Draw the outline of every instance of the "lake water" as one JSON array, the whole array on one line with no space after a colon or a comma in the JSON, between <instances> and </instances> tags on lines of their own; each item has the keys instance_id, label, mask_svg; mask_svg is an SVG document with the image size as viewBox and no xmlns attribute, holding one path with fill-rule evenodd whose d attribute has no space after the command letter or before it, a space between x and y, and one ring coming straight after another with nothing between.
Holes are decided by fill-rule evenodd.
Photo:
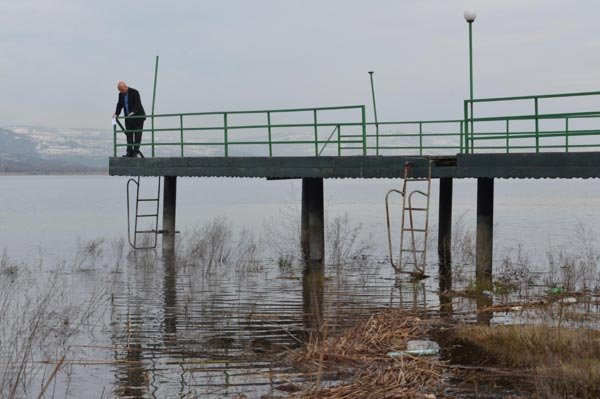
<instances>
[{"instance_id":1,"label":"lake water","mask_svg":"<svg viewBox=\"0 0 600 399\"><path fill-rule=\"evenodd\" d=\"M385 262L386 244L384 197L389 188L401 188L401 181L325 180L326 216L328 223L347 214L346 233L359 224L358 241L371 237L372 249L366 258L353 257L360 244L348 249L340 264L327 265L324 287L315 284L296 262L289 265L279 263L272 247L286 245L287 230L297 222L300 193L299 181L267 181L260 179L181 178L178 182L177 224L182 244L177 261L160 259L153 251L133 252L122 246L127 232L125 178L102 176L0 176L0 250L4 250L10 271L4 271L1 299L12 294L21 305L2 312L4 340L21 328L28 308L41 295L51 299L49 330L47 349L33 351L27 363L32 366L32 382L47 379L54 366L36 363L64 358L65 365L48 391L59 397L262 397L286 397L279 388L289 381L301 382L306 378L296 373L285 361L286 348L298 347L315 318L324 317L333 331L390 304L436 308L439 304L435 276L422 286L401 290L394 287L391 267ZM600 187L595 180L497 180L495 190L495 253L498 260L522 243L525 253L543 269L547 251L578 243L577 224L594 231L600 220ZM454 181L454 217L466 230L474 228L476 183L472 180ZM204 225L224 215L232 231L222 237L227 257L223 262L207 263L210 246L200 248L193 239L207 237ZM456 309L467 320L474 318L472 302L458 303ZM431 225L437 225L437 185L432 184ZM38 395L40 383L21 393L24 397ZM435 251L431 251L430 274L435 275ZM494 315L495 322L511 322L510 316ZM3 367L8 368L14 359L3 353ZM241 240L240 231L248 229L252 238ZM256 252L247 251L249 242L256 244ZM143 183L152 189L153 179ZM349 237L341 245L349 245Z\"/></svg>"},{"instance_id":2,"label":"lake water","mask_svg":"<svg viewBox=\"0 0 600 399\"><path fill-rule=\"evenodd\" d=\"M68 257L74 249L78 239L113 238L126 236L126 178L103 176L0 176L0 248L6 248L11 257L32 261L40 250L54 257ZM600 185L594 180L497 180L495 187L495 246L500 250L513 247L516 242L522 242L533 255L542 254L549 248L571 240L577 223L581 223L589 228L595 228L600 220ZM278 218L291 207L298 209L301 183L295 180L270 181L253 179L180 178L178 182L177 227L184 232L219 216L225 216L238 228L248 227L260 234L264 222L271 218ZM325 180L326 219L347 214L353 224L363 224L365 232L372 234L381 251L385 251L385 218L384 195L391 188L401 188L401 181L383 179L370 181L350 180ZM454 220L463 218L465 227L474 229L476 197L476 180L455 180L453 212ZM432 185L431 225L437 224L437 188L435 180ZM152 179L142 182L146 188L156 183Z\"/></svg>"}]
</instances>

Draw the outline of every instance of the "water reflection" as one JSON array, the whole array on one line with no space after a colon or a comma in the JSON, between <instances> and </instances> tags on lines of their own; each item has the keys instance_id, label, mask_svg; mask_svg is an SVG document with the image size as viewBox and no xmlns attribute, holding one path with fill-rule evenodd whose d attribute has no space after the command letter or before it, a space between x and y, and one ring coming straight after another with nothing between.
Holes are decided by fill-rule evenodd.
<instances>
[{"instance_id":1,"label":"water reflection","mask_svg":"<svg viewBox=\"0 0 600 399\"><path fill-rule=\"evenodd\" d=\"M176 343L177 325L177 291L176 287L177 281L177 262L175 253L171 253L163 258L164 270L165 268L163 289L164 297L163 301L164 303L164 316L163 320L164 326L164 336L163 341L166 346L171 345Z\"/></svg>"},{"instance_id":2,"label":"water reflection","mask_svg":"<svg viewBox=\"0 0 600 399\"><path fill-rule=\"evenodd\" d=\"M322 262L312 262L313 264L307 263L303 270L302 285L302 293L303 313L304 327L309 334L321 335L323 323L324 289L325 274L324 276L324 267Z\"/></svg>"},{"instance_id":3,"label":"water reflection","mask_svg":"<svg viewBox=\"0 0 600 399\"><path fill-rule=\"evenodd\" d=\"M110 359L113 363L113 395L128 398L188 396L222 398L244 395L249 397L278 396L280 387L304 381L308 378L289 368L285 361L285 352L323 333L332 334L369 316L376 310L391 306L434 313L439 306L440 314L453 309L456 315L462 313L475 316L475 301L459 300L441 295L436 277L418 281L400 281L395 279L393 269L375 259L363 258L332 265L313 264L282 268L272 261L250 270L245 266L222 262L205 267L186 254L161 258L153 253L139 253L128 257L129 262L115 278L110 305L111 321L107 346L112 348Z\"/></svg>"}]
</instances>

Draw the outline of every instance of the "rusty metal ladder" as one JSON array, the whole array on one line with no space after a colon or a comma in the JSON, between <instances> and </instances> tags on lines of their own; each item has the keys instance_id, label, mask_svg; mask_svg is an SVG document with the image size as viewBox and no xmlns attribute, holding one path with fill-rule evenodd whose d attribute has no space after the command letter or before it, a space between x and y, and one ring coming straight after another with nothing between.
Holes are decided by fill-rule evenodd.
<instances>
[{"instance_id":1,"label":"rusty metal ladder","mask_svg":"<svg viewBox=\"0 0 600 399\"><path fill-rule=\"evenodd\" d=\"M428 159L428 169L427 176L423 178L411 177L412 163L407 161L404 166L403 181L403 187L402 191L394 189L388 191L385 198L389 255L391 264L397 274L408 274L415 278L424 278L427 255L428 229L431 182L431 175L432 161ZM398 264L394 263L389 202L389 198L392 193L400 194L403 198L400 234L400 243ZM413 182L418 182L426 184L426 189L409 189ZM416 226L416 213L422 213L421 225ZM416 204L415 195L422 197L421 204ZM405 270L406 266L412 266L412 270ZM404 238L408 233L408 239ZM407 219L410 224L406 225Z\"/></svg>"},{"instance_id":2,"label":"rusty metal ladder","mask_svg":"<svg viewBox=\"0 0 600 399\"><path fill-rule=\"evenodd\" d=\"M140 190L141 178L139 177L129 179L127 183L127 205L128 239L130 246L134 249L156 249L158 241L158 234L162 232L158 230L160 201L161 183L161 177L158 177L157 194L156 198L140 198ZM130 188L131 184L135 184L136 188L135 193L135 211L133 229L131 227L131 211ZM140 213L140 203L156 203L156 208L155 213ZM140 220L153 219L153 228L142 230L138 230L140 225ZM149 236L147 241L142 241L140 245L138 242L138 235Z\"/></svg>"}]
</instances>

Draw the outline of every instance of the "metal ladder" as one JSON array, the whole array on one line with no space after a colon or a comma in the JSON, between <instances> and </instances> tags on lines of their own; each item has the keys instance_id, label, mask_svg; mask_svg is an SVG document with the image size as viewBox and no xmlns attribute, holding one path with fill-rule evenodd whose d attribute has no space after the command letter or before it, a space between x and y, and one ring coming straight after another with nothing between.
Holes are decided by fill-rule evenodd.
<instances>
[{"instance_id":1,"label":"metal ladder","mask_svg":"<svg viewBox=\"0 0 600 399\"><path fill-rule=\"evenodd\" d=\"M404 166L404 178L402 191L394 189L388 191L385 198L388 238L389 255L391 264L397 274L408 274L415 278L424 278L427 254L428 226L431 183L431 173L432 161L428 159L428 173L426 178L417 178L411 177L411 169L413 164L407 161ZM400 247L398 265L394 264L390 215L389 204L389 196L393 193L399 194L403 197L400 236ZM413 182L426 184L426 189L409 189ZM422 216L421 221L422 225L416 226L415 215L420 212ZM422 198L419 204L416 204L416 195ZM406 266L412 266L413 270L404 270ZM409 225L405 225L408 219ZM408 233L408 239L404 238Z\"/></svg>"},{"instance_id":2,"label":"metal ladder","mask_svg":"<svg viewBox=\"0 0 600 399\"><path fill-rule=\"evenodd\" d=\"M130 246L134 249L155 249L157 246L159 230L158 231L161 182L161 178L158 176L158 185L156 198L140 198L140 188L141 178L139 177L129 179L127 183L127 211L128 233L128 239ZM135 184L136 188L135 195L135 219L133 229L131 229L130 188L131 184ZM155 213L140 213L140 203L156 203L156 209ZM139 221L154 218L154 227L146 230L138 230L140 224ZM150 236L149 241L142 241L138 247L138 235Z\"/></svg>"}]
</instances>

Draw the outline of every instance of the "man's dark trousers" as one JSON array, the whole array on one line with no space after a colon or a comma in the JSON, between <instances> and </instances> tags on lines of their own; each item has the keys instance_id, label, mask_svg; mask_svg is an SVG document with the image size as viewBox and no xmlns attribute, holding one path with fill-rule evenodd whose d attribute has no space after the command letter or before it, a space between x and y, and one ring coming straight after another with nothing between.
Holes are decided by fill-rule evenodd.
<instances>
[{"instance_id":1,"label":"man's dark trousers","mask_svg":"<svg viewBox=\"0 0 600 399\"><path fill-rule=\"evenodd\" d=\"M139 151L141 141L142 137L142 133L144 123L144 119L132 117L133 118L126 118L125 123L126 130L129 131L126 133L127 141L127 152L131 153Z\"/></svg>"}]
</instances>

